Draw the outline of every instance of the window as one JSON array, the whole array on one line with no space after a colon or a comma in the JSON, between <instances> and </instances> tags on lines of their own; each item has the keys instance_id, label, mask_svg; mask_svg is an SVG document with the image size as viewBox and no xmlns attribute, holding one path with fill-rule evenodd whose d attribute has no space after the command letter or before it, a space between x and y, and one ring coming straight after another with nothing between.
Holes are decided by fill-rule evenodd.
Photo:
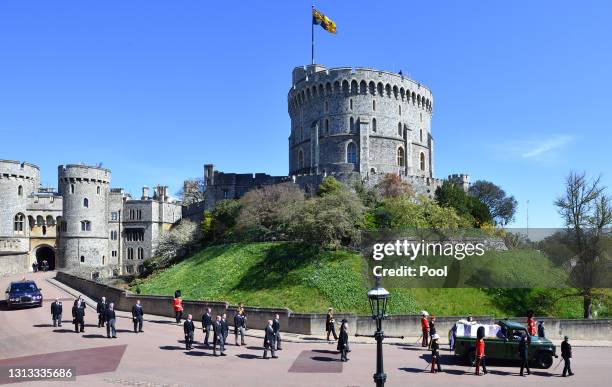
<instances>
[{"instance_id":1,"label":"window","mask_svg":"<svg viewBox=\"0 0 612 387\"><path fill-rule=\"evenodd\" d=\"M353 110L353 101L354 100L350 99L349 104L349 109L352 110Z\"/></svg>"},{"instance_id":2,"label":"window","mask_svg":"<svg viewBox=\"0 0 612 387\"><path fill-rule=\"evenodd\" d=\"M38 215L36 219L36 224L38 227L42 227L44 224L44 218L40 215Z\"/></svg>"},{"instance_id":3,"label":"window","mask_svg":"<svg viewBox=\"0 0 612 387\"><path fill-rule=\"evenodd\" d=\"M89 206L89 202L88 198L84 198L83 201L83 207L88 208Z\"/></svg>"},{"instance_id":4,"label":"window","mask_svg":"<svg viewBox=\"0 0 612 387\"><path fill-rule=\"evenodd\" d=\"M97 194L99 195L101 191L100 186L97 186Z\"/></svg>"},{"instance_id":5,"label":"window","mask_svg":"<svg viewBox=\"0 0 612 387\"><path fill-rule=\"evenodd\" d=\"M85 257L82 255L80 258L80 262L83 263L85 262Z\"/></svg>"},{"instance_id":6,"label":"window","mask_svg":"<svg viewBox=\"0 0 612 387\"><path fill-rule=\"evenodd\" d=\"M425 171L425 155L422 151L420 154L420 169L423 171Z\"/></svg>"},{"instance_id":7,"label":"window","mask_svg":"<svg viewBox=\"0 0 612 387\"><path fill-rule=\"evenodd\" d=\"M325 135L329 135L329 120L327 119L325 119L324 123L324 127Z\"/></svg>"},{"instance_id":8,"label":"window","mask_svg":"<svg viewBox=\"0 0 612 387\"><path fill-rule=\"evenodd\" d=\"M116 230L112 230L110 233L110 239L113 240L117 240L118 236L118 232Z\"/></svg>"},{"instance_id":9,"label":"window","mask_svg":"<svg viewBox=\"0 0 612 387\"><path fill-rule=\"evenodd\" d=\"M126 229L125 232L126 240L131 242L134 241L144 241L144 229Z\"/></svg>"},{"instance_id":10,"label":"window","mask_svg":"<svg viewBox=\"0 0 612 387\"><path fill-rule=\"evenodd\" d=\"M114 250L112 251L111 252L111 256L113 257L117 257L117 252L118 251Z\"/></svg>"},{"instance_id":11,"label":"window","mask_svg":"<svg viewBox=\"0 0 612 387\"><path fill-rule=\"evenodd\" d=\"M304 155L302 150L300 149L298 152L298 170L300 170L304 168Z\"/></svg>"},{"instance_id":12,"label":"window","mask_svg":"<svg viewBox=\"0 0 612 387\"><path fill-rule=\"evenodd\" d=\"M326 113L329 111L329 102L326 100L324 104L324 109Z\"/></svg>"},{"instance_id":13,"label":"window","mask_svg":"<svg viewBox=\"0 0 612 387\"><path fill-rule=\"evenodd\" d=\"M105 256L102 256L102 265L105 265Z\"/></svg>"},{"instance_id":14,"label":"window","mask_svg":"<svg viewBox=\"0 0 612 387\"><path fill-rule=\"evenodd\" d=\"M347 163L356 164L357 162L357 156L356 147L355 143L351 142L349 142L347 146Z\"/></svg>"},{"instance_id":15,"label":"window","mask_svg":"<svg viewBox=\"0 0 612 387\"><path fill-rule=\"evenodd\" d=\"M22 233L24 232L24 228L25 216L21 213L19 213L15 215L14 220L14 231L17 233Z\"/></svg>"},{"instance_id":16,"label":"window","mask_svg":"<svg viewBox=\"0 0 612 387\"><path fill-rule=\"evenodd\" d=\"M60 231L62 232L66 232L67 230L67 223L65 221L61 221L60 227Z\"/></svg>"},{"instance_id":17,"label":"window","mask_svg":"<svg viewBox=\"0 0 612 387\"><path fill-rule=\"evenodd\" d=\"M376 102L374 99L372 102L372 110L375 111L376 111Z\"/></svg>"},{"instance_id":18,"label":"window","mask_svg":"<svg viewBox=\"0 0 612 387\"><path fill-rule=\"evenodd\" d=\"M139 247L137 251L138 259L140 260L144 259L144 249L141 247Z\"/></svg>"},{"instance_id":19,"label":"window","mask_svg":"<svg viewBox=\"0 0 612 387\"><path fill-rule=\"evenodd\" d=\"M113 221L117 221L118 219L118 212L111 212L111 220Z\"/></svg>"},{"instance_id":20,"label":"window","mask_svg":"<svg viewBox=\"0 0 612 387\"><path fill-rule=\"evenodd\" d=\"M223 197L224 199L228 199L229 197L229 191L227 190L223 190Z\"/></svg>"},{"instance_id":21,"label":"window","mask_svg":"<svg viewBox=\"0 0 612 387\"><path fill-rule=\"evenodd\" d=\"M354 129L354 118L352 117L350 117L349 128L350 131L353 131Z\"/></svg>"},{"instance_id":22,"label":"window","mask_svg":"<svg viewBox=\"0 0 612 387\"><path fill-rule=\"evenodd\" d=\"M42 228L42 235L45 236L47 232L47 229L45 225L43 225Z\"/></svg>"},{"instance_id":23,"label":"window","mask_svg":"<svg viewBox=\"0 0 612 387\"><path fill-rule=\"evenodd\" d=\"M424 130L420 129L420 142L423 142L423 131Z\"/></svg>"},{"instance_id":24,"label":"window","mask_svg":"<svg viewBox=\"0 0 612 387\"><path fill-rule=\"evenodd\" d=\"M420 120L422 123L422 113L420 113Z\"/></svg>"},{"instance_id":25,"label":"window","mask_svg":"<svg viewBox=\"0 0 612 387\"><path fill-rule=\"evenodd\" d=\"M377 131L377 122L376 118L373 118L372 121L372 131L375 132Z\"/></svg>"},{"instance_id":26,"label":"window","mask_svg":"<svg viewBox=\"0 0 612 387\"><path fill-rule=\"evenodd\" d=\"M398 135L401 136L402 136L402 123L400 123L402 122L398 123Z\"/></svg>"},{"instance_id":27,"label":"window","mask_svg":"<svg viewBox=\"0 0 612 387\"><path fill-rule=\"evenodd\" d=\"M74 184L71 184L70 189L70 193L73 194L75 193L75 188Z\"/></svg>"},{"instance_id":28,"label":"window","mask_svg":"<svg viewBox=\"0 0 612 387\"><path fill-rule=\"evenodd\" d=\"M399 114L400 116L402 114L402 110L401 105L398 106Z\"/></svg>"},{"instance_id":29,"label":"window","mask_svg":"<svg viewBox=\"0 0 612 387\"><path fill-rule=\"evenodd\" d=\"M133 266L126 266L126 270L128 274L133 274Z\"/></svg>"},{"instance_id":30,"label":"window","mask_svg":"<svg viewBox=\"0 0 612 387\"><path fill-rule=\"evenodd\" d=\"M405 166L405 162L404 151L403 147L399 147L397 151L397 165L401 167L403 167Z\"/></svg>"},{"instance_id":31,"label":"window","mask_svg":"<svg viewBox=\"0 0 612 387\"><path fill-rule=\"evenodd\" d=\"M133 247L132 249L131 247L127 249L127 259L132 260L134 259L134 252Z\"/></svg>"},{"instance_id":32,"label":"window","mask_svg":"<svg viewBox=\"0 0 612 387\"><path fill-rule=\"evenodd\" d=\"M85 221L81 221L81 231L91 231L91 222L87 220L83 220Z\"/></svg>"},{"instance_id":33,"label":"window","mask_svg":"<svg viewBox=\"0 0 612 387\"><path fill-rule=\"evenodd\" d=\"M23 196L23 186L19 185L21 186L18 186L18 196Z\"/></svg>"}]
</instances>

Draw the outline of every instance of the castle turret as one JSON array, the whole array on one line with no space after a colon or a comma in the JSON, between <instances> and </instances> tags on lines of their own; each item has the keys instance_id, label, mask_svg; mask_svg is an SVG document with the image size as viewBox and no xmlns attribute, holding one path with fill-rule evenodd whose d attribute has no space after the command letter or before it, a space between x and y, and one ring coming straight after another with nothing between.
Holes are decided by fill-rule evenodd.
<instances>
[{"instance_id":1,"label":"castle turret","mask_svg":"<svg viewBox=\"0 0 612 387\"><path fill-rule=\"evenodd\" d=\"M58 170L58 186L59 192L63 197L63 218L60 227L60 268L86 269L104 267L109 264L108 198L111 175L110 170L99 167L80 165L59 165Z\"/></svg>"},{"instance_id":2,"label":"castle turret","mask_svg":"<svg viewBox=\"0 0 612 387\"><path fill-rule=\"evenodd\" d=\"M433 140L431 134L431 119L433 108L433 95L426 87L400 74L364 68L334 68L328 69L321 65L303 66L293 70L293 84L288 94L288 109L291 120L291 133L289 137L289 174L359 173L363 178L373 173L397 173L403 176L433 177Z\"/></svg>"},{"instance_id":3,"label":"castle turret","mask_svg":"<svg viewBox=\"0 0 612 387\"><path fill-rule=\"evenodd\" d=\"M5 263L1 265L4 273L26 271L29 267L30 263L28 259L30 226L27 216L27 198L38 190L39 184L39 168L35 165L23 162L4 160L0 160L0 259L6 259Z\"/></svg>"}]
</instances>

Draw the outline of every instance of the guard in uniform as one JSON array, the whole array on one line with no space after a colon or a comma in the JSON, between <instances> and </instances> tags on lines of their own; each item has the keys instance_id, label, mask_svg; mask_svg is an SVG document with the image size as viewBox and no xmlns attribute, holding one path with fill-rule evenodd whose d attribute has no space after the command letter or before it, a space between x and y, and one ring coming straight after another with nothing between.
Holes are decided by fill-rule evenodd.
<instances>
[{"instance_id":1,"label":"guard in uniform","mask_svg":"<svg viewBox=\"0 0 612 387\"><path fill-rule=\"evenodd\" d=\"M183 324L184 330L185 340L186 350L191 350L193 345L194 337L195 326L192 320L192 316L193 315L189 314Z\"/></svg>"},{"instance_id":2,"label":"guard in uniform","mask_svg":"<svg viewBox=\"0 0 612 387\"><path fill-rule=\"evenodd\" d=\"M333 334L334 340L337 340L337 335L335 329L335 324L334 326L335 320L333 314L333 308L329 307L331 308L328 308L328 312L326 318L326 324L327 340L329 341L330 337L330 333Z\"/></svg>"},{"instance_id":3,"label":"guard in uniform","mask_svg":"<svg viewBox=\"0 0 612 387\"><path fill-rule=\"evenodd\" d=\"M54 327L58 326L62 327L62 315L63 307L61 302L57 297L54 302L51 305L51 313Z\"/></svg>"},{"instance_id":4,"label":"guard in uniform","mask_svg":"<svg viewBox=\"0 0 612 387\"><path fill-rule=\"evenodd\" d=\"M348 334L347 330L348 328L348 323L346 319L342 319L341 325L337 347L337 350L340 351L341 357L341 362L348 362L347 354L349 350L348 338Z\"/></svg>"},{"instance_id":5,"label":"guard in uniform","mask_svg":"<svg viewBox=\"0 0 612 387\"><path fill-rule=\"evenodd\" d=\"M273 321L273 328L275 336L275 340L276 348L277 351L282 350L281 345L280 324L280 318L278 314L275 314L275 318Z\"/></svg>"},{"instance_id":6,"label":"guard in uniform","mask_svg":"<svg viewBox=\"0 0 612 387\"><path fill-rule=\"evenodd\" d=\"M421 347L428 347L429 328L429 324L428 317L427 319L428 313L426 311L422 311L421 316L422 341Z\"/></svg>"},{"instance_id":7,"label":"guard in uniform","mask_svg":"<svg viewBox=\"0 0 612 387\"><path fill-rule=\"evenodd\" d=\"M98 302L96 309L96 310L98 314L98 328L103 327L105 323L105 313L108 306L106 302L106 298L102 297L100 302Z\"/></svg>"},{"instance_id":8,"label":"guard in uniform","mask_svg":"<svg viewBox=\"0 0 612 387\"><path fill-rule=\"evenodd\" d=\"M475 355L476 359L475 370L475 375L480 375L480 366L482 366L483 374L487 374L486 364L485 349L485 345L484 338L485 334L484 327L480 326L477 330L477 338L475 346L476 350Z\"/></svg>"},{"instance_id":9,"label":"guard in uniform","mask_svg":"<svg viewBox=\"0 0 612 387\"><path fill-rule=\"evenodd\" d=\"M134 328L134 333L143 332L143 318L144 314L143 309L140 303L140 300L137 300L135 305L132 308L132 316Z\"/></svg>"},{"instance_id":10,"label":"guard in uniform","mask_svg":"<svg viewBox=\"0 0 612 387\"><path fill-rule=\"evenodd\" d=\"M527 313L527 321L526 323L527 327L527 331L530 336L536 336L537 333L536 328L536 322L534 318L533 319L534 314L534 310L529 310Z\"/></svg>"},{"instance_id":11,"label":"guard in uniform","mask_svg":"<svg viewBox=\"0 0 612 387\"><path fill-rule=\"evenodd\" d=\"M432 358L431 368L430 372L435 374L436 370L436 366L438 372L442 372L442 369L440 363L440 359L439 346L438 342L439 336L438 334L433 334L431 338L431 342Z\"/></svg>"},{"instance_id":12,"label":"guard in uniform","mask_svg":"<svg viewBox=\"0 0 612 387\"><path fill-rule=\"evenodd\" d=\"M523 335L520 340L518 347L519 356L521 361L520 376L524 376L524 369L526 369L528 375L530 375L530 370L528 360L528 352L530 340L530 335Z\"/></svg>"},{"instance_id":13,"label":"guard in uniform","mask_svg":"<svg viewBox=\"0 0 612 387\"><path fill-rule=\"evenodd\" d=\"M245 322L246 318L243 314L243 311L239 311L238 313L234 315L234 323L235 345L237 346L242 345L246 345L245 342L244 338L245 330ZM241 341L239 345L238 338L240 335Z\"/></svg>"},{"instance_id":14,"label":"guard in uniform","mask_svg":"<svg viewBox=\"0 0 612 387\"><path fill-rule=\"evenodd\" d=\"M203 314L202 319L202 325L203 331L205 334L204 343L205 347L209 348L209 337L210 331L211 333L213 329L213 325L211 313L211 308L207 308L207 312Z\"/></svg>"},{"instance_id":15,"label":"guard in uniform","mask_svg":"<svg viewBox=\"0 0 612 387\"><path fill-rule=\"evenodd\" d=\"M181 318L182 320L183 308L182 300L180 297L180 291L176 291L178 292L175 292L175 297L173 300L173 309L175 313L176 325L180 324Z\"/></svg>"},{"instance_id":16,"label":"guard in uniform","mask_svg":"<svg viewBox=\"0 0 612 387\"><path fill-rule=\"evenodd\" d=\"M278 358L275 354L275 338L274 331L272 325L273 321L268 319L268 323L265 328L264 345L264 350L263 359L268 359L267 352L270 349L272 358Z\"/></svg>"},{"instance_id":17,"label":"guard in uniform","mask_svg":"<svg viewBox=\"0 0 612 387\"><path fill-rule=\"evenodd\" d=\"M572 349L568 341L569 337L564 335L564 340L561 344L561 355L564 361L564 367L562 375L564 377L568 376L573 376L574 374L571 369Z\"/></svg>"},{"instance_id":18,"label":"guard in uniform","mask_svg":"<svg viewBox=\"0 0 612 387\"><path fill-rule=\"evenodd\" d=\"M213 324L213 332L214 336L213 345L213 355L217 357L216 349L219 345L220 355L222 356L226 356L224 352L225 352L224 342L223 329L223 325L222 321L221 316L217 315L216 320Z\"/></svg>"}]
</instances>

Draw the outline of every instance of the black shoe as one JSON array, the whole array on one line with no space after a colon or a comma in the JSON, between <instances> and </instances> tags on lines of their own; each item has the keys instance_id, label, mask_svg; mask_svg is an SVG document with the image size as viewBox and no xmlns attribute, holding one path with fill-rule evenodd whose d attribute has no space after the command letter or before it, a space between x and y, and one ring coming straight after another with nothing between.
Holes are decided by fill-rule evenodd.
<instances>
[{"instance_id":1,"label":"black shoe","mask_svg":"<svg viewBox=\"0 0 612 387\"><path fill-rule=\"evenodd\" d=\"M274 355L273 354L272 358L278 358L278 356Z\"/></svg>"},{"instance_id":2,"label":"black shoe","mask_svg":"<svg viewBox=\"0 0 612 387\"><path fill-rule=\"evenodd\" d=\"M107 338L111 338L111 336L109 335L107 335Z\"/></svg>"},{"instance_id":3,"label":"black shoe","mask_svg":"<svg viewBox=\"0 0 612 387\"><path fill-rule=\"evenodd\" d=\"M571 376L574 376L574 373L570 373L567 375Z\"/></svg>"},{"instance_id":4,"label":"black shoe","mask_svg":"<svg viewBox=\"0 0 612 387\"><path fill-rule=\"evenodd\" d=\"M144 331L142 330L137 331L140 333L144 333Z\"/></svg>"},{"instance_id":5,"label":"black shoe","mask_svg":"<svg viewBox=\"0 0 612 387\"><path fill-rule=\"evenodd\" d=\"M221 356L228 356L223 352L222 351Z\"/></svg>"},{"instance_id":6,"label":"black shoe","mask_svg":"<svg viewBox=\"0 0 612 387\"><path fill-rule=\"evenodd\" d=\"M270 358L266 356L263 356L263 359L267 359L266 360Z\"/></svg>"},{"instance_id":7,"label":"black shoe","mask_svg":"<svg viewBox=\"0 0 612 387\"><path fill-rule=\"evenodd\" d=\"M566 374L562 374L562 377L567 377L567 375Z\"/></svg>"}]
</instances>

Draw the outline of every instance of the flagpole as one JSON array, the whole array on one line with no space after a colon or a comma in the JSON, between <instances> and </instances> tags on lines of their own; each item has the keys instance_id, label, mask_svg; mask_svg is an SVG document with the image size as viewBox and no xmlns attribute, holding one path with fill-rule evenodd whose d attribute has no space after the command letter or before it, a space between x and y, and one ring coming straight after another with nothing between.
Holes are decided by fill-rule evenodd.
<instances>
[{"instance_id":1,"label":"flagpole","mask_svg":"<svg viewBox=\"0 0 612 387\"><path fill-rule=\"evenodd\" d=\"M311 18L311 64L314 65L314 25L313 16L312 16L314 12L314 4L312 5Z\"/></svg>"}]
</instances>

